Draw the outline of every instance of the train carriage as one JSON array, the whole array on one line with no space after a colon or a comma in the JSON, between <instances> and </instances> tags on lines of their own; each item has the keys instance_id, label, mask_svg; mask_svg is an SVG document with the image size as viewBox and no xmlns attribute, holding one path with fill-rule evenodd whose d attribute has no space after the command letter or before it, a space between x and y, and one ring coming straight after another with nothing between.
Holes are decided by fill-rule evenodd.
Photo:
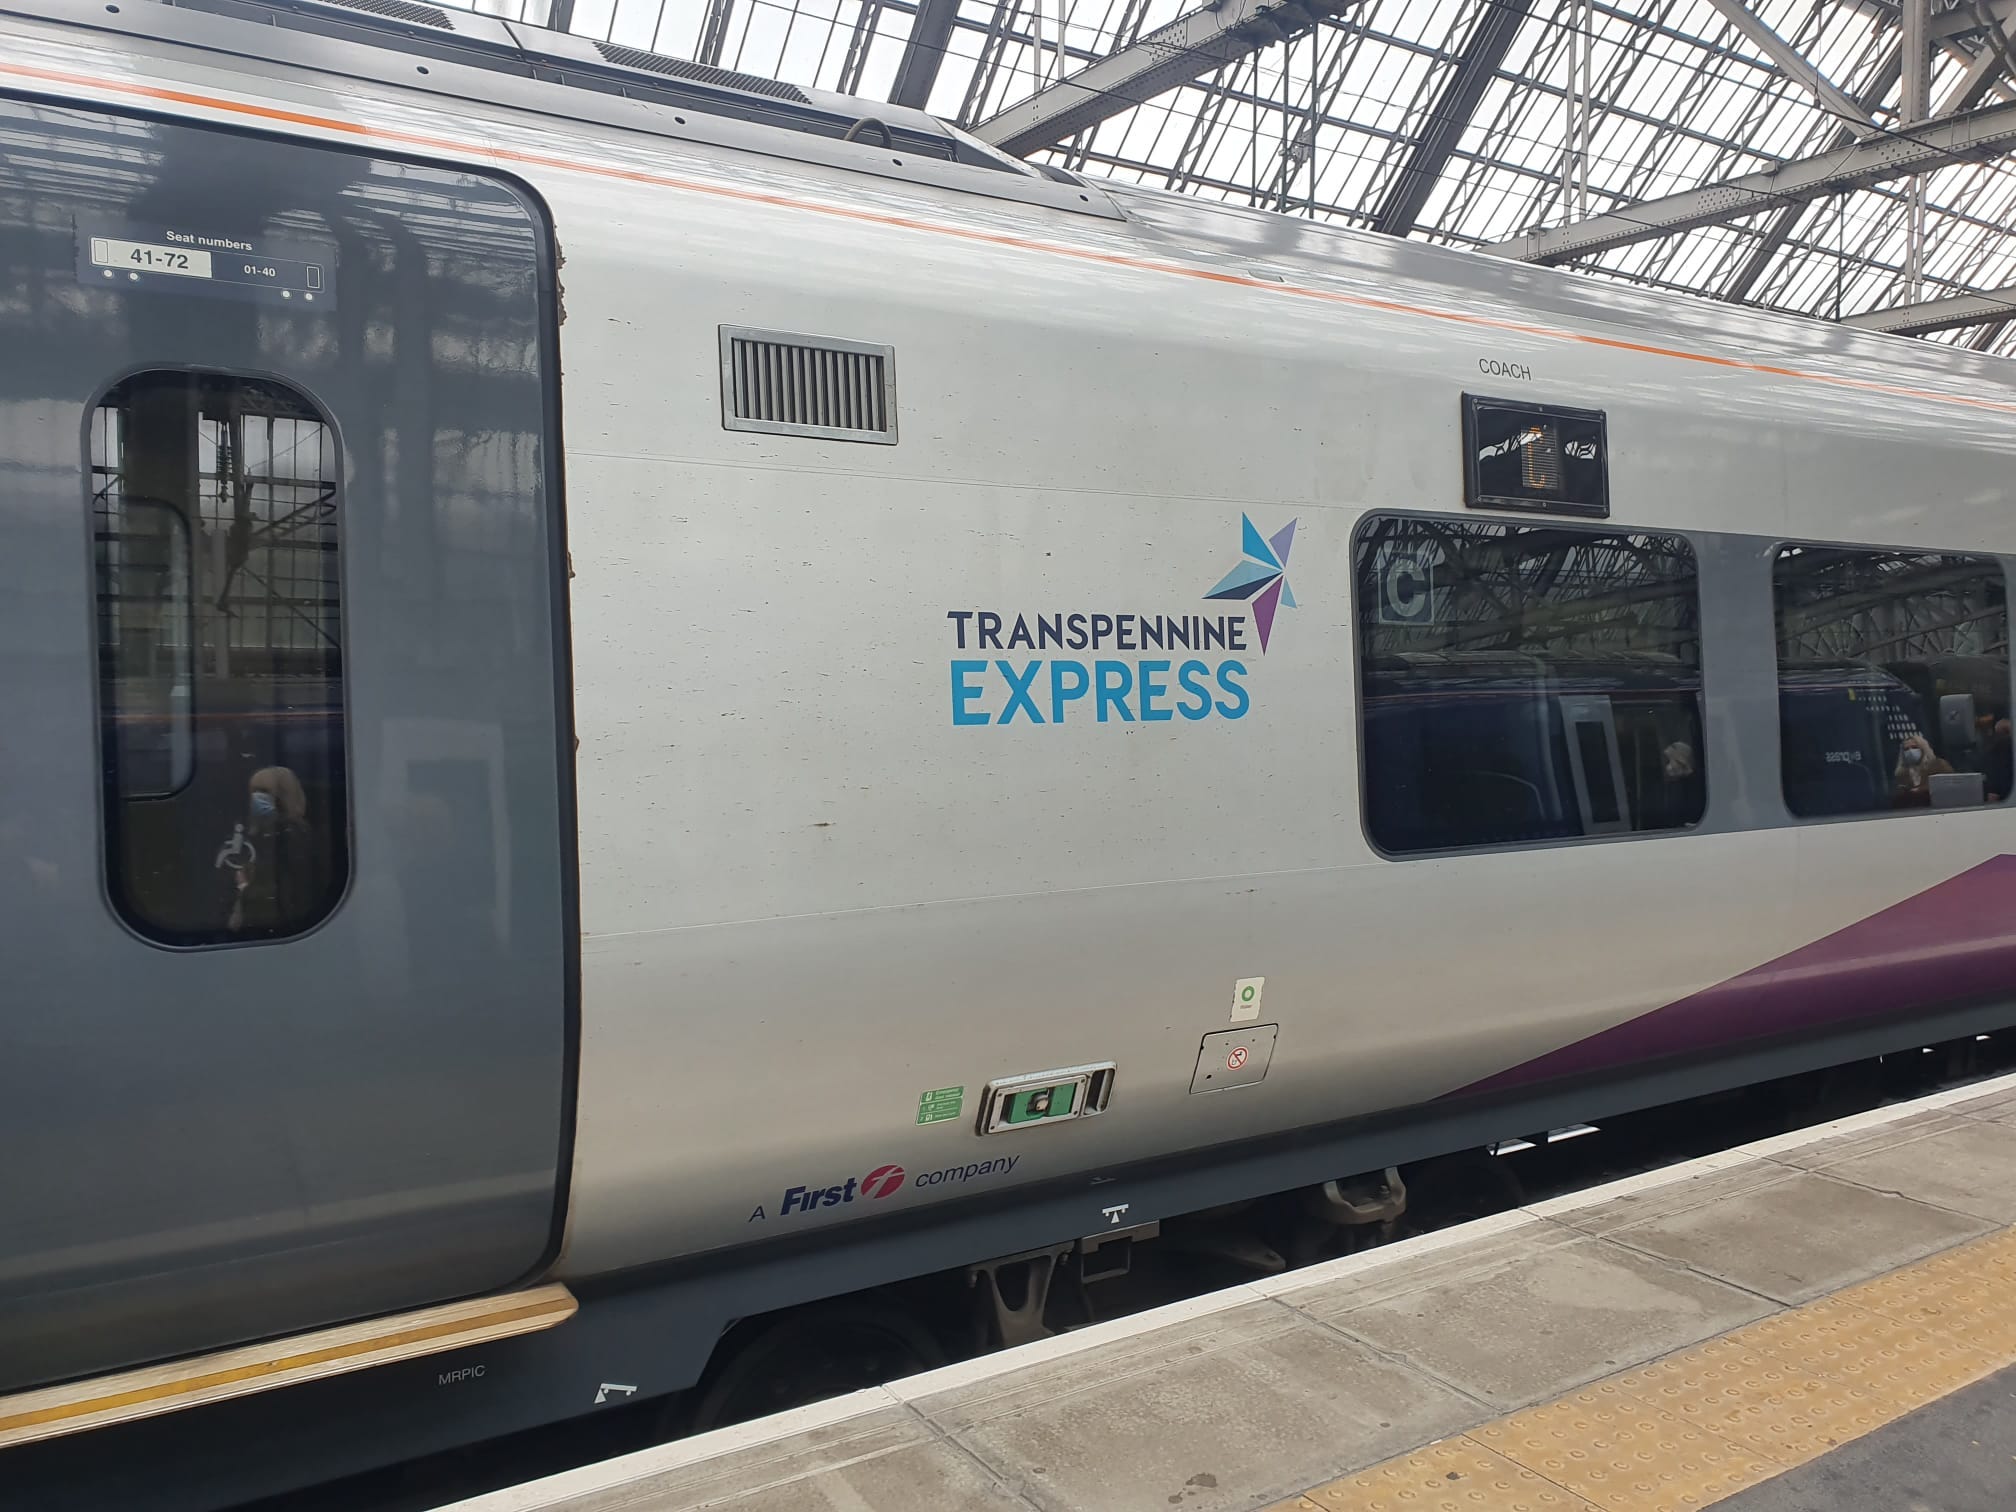
<instances>
[{"instance_id":1,"label":"train carriage","mask_svg":"<svg viewBox=\"0 0 2016 1512\"><path fill-rule=\"evenodd\" d=\"M0 661L11 709L0 737L0 1475L194 1506L718 1380L730 1325L883 1286L1065 1258L1181 1213L1325 1183L1521 1133L2016 1023L2006 570L2016 547L2016 385L2006 362L1029 168L922 115L636 59L488 17L322 0L5 0L0 14ZM996 1336L1040 1327L986 1284ZM170 1453L200 1468L172 1487L143 1470Z\"/></svg>"}]
</instances>

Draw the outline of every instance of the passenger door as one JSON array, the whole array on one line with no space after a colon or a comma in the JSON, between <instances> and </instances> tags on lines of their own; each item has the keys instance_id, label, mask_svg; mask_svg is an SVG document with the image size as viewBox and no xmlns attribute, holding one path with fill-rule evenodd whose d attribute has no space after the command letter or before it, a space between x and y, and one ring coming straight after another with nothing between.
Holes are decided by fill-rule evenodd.
<instances>
[{"instance_id":1,"label":"passenger door","mask_svg":"<svg viewBox=\"0 0 2016 1512\"><path fill-rule=\"evenodd\" d=\"M0 100L0 606L0 919L6 971L0 1027L0 1390L505 1286L539 1268L553 1250L567 1135L574 928L563 573L555 457L552 241L530 196L492 177L191 125Z\"/></svg>"}]
</instances>

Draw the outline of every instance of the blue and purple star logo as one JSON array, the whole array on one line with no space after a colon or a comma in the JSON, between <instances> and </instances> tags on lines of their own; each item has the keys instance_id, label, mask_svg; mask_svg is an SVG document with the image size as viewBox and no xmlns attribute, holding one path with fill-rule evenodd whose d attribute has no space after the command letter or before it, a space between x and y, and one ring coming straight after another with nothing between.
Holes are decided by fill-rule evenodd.
<instances>
[{"instance_id":1,"label":"blue and purple star logo","mask_svg":"<svg viewBox=\"0 0 2016 1512\"><path fill-rule=\"evenodd\" d=\"M1266 652L1277 609L1298 607L1284 574L1298 521L1292 520L1270 538L1262 536L1249 517L1242 514L1242 561L1205 595L1207 600L1250 600L1261 650Z\"/></svg>"}]
</instances>

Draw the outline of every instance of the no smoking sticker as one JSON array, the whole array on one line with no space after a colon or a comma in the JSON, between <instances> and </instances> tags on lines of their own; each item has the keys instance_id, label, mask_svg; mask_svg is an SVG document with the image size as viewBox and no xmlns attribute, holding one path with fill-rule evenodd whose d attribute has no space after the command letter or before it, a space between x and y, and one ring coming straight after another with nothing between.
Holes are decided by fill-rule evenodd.
<instances>
[{"instance_id":1,"label":"no smoking sticker","mask_svg":"<svg viewBox=\"0 0 2016 1512\"><path fill-rule=\"evenodd\" d=\"M1202 1036L1191 1084L1191 1093L1214 1093L1258 1084L1266 1077L1275 1048L1280 1026L1269 1023L1235 1028L1220 1029Z\"/></svg>"}]
</instances>

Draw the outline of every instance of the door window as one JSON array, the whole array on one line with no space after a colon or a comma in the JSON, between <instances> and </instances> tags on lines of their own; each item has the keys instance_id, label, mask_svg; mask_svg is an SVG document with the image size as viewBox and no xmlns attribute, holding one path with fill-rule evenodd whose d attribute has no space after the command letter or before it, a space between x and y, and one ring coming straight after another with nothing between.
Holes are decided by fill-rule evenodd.
<instances>
[{"instance_id":1,"label":"door window","mask_svg":"<svg viewBox=\"0 0 2016 1512\"><path fill-rule=\"evenodd\" d=\"M162 943L186 945L281 939L307 930L330 913L343 892L348 869L344 699L338 564L340 465L333 430L309 400L282 384L217 374L149 372L124 380L93 413L88 460L96 575L107 880L111 902L135 930Z\"/></svg>"}]
</instances>

